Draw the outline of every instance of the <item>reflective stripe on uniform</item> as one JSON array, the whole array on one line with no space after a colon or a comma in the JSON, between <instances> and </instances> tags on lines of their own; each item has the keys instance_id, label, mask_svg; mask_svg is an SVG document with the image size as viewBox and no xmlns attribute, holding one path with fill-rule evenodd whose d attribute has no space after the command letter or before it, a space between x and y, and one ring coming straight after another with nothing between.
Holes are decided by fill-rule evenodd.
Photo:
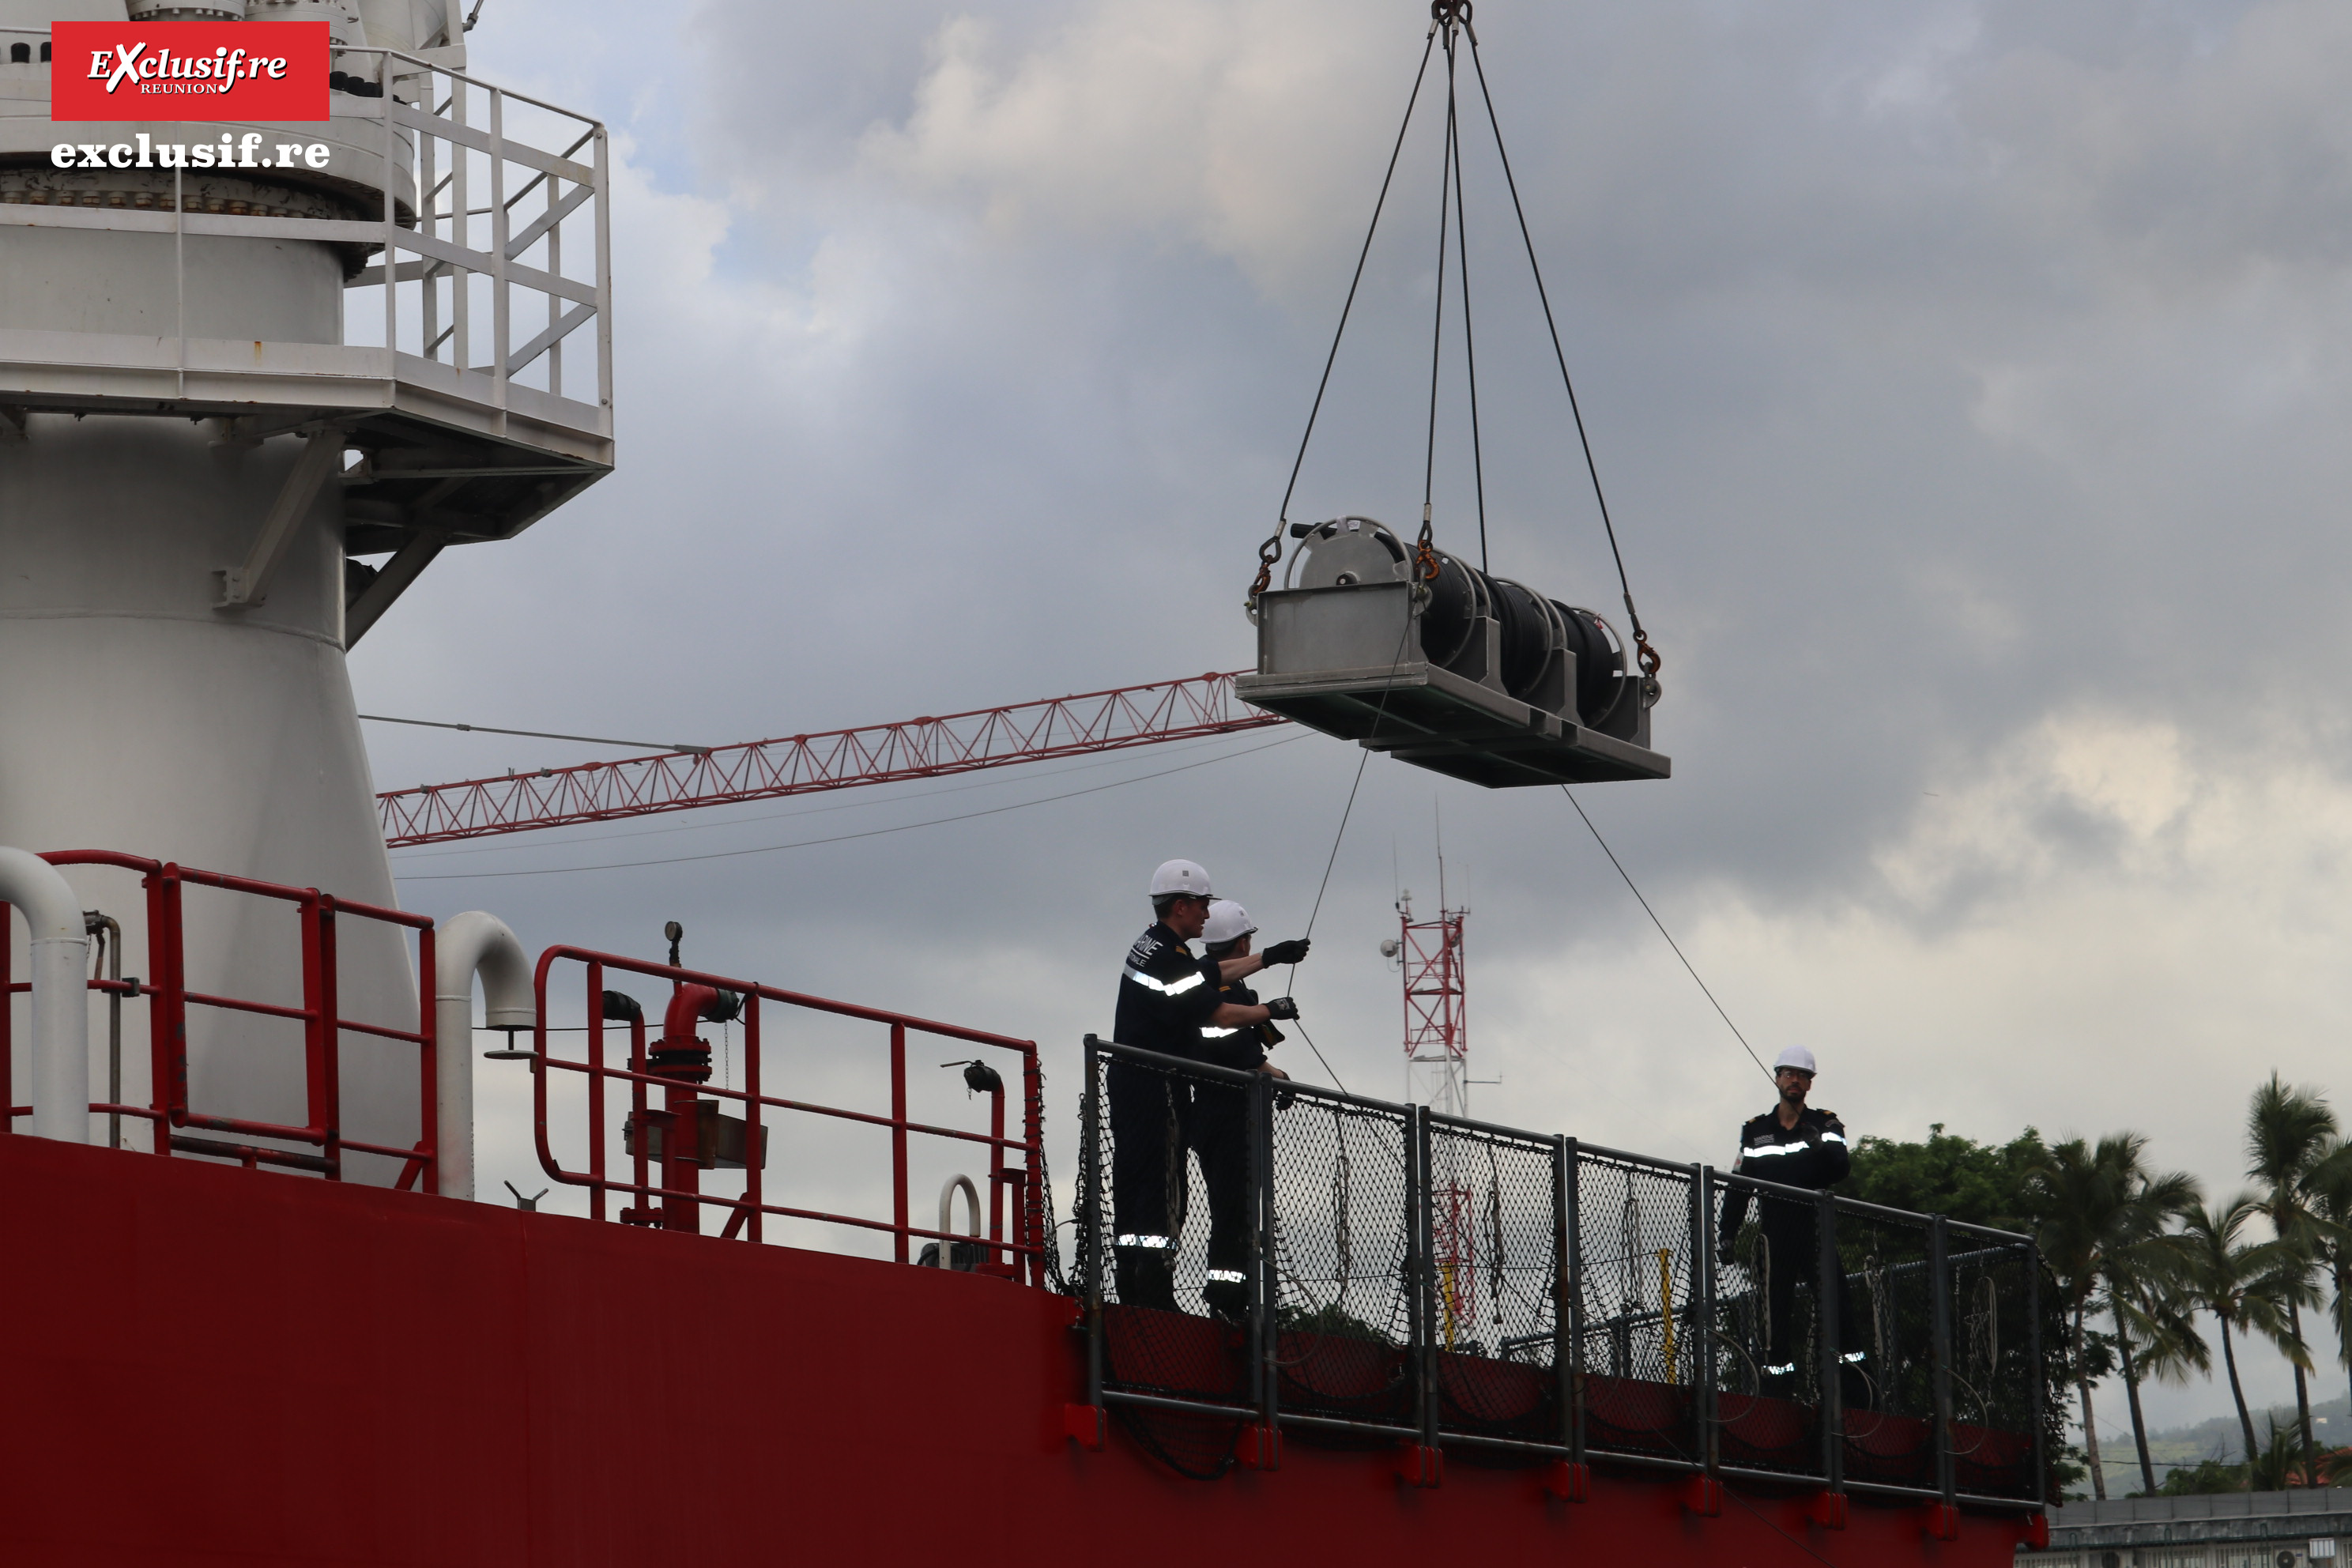
<instances>
[{"instance_id":1,"label":"reflective stripe on uniform","mask_svg":"<svg viewBox=\"0 0 2352 1568\"><path fill-rule=\"evenodd\" d=\"M1834 1142L1841 1144L1844 1144L1848 1142L1843 1134L1832 1131L1823 1131L1821 1135L1824 1142Z\"/></svg>"},{"instance_id":2,"label":"reflective stripe on uniform","mask_svg":"<svg viewBox=\"0 0 2352 1568\"><path fill-rule=\"evenodd\" d=\"M1203 983L1203 975L1197 970L1180 980L1171 983L1161 981L1131 966L1125 971L1126 977L1144 986L1171 996L1180 994Z\"/></svg>"},{"instance_id":3,"label":"reflective stripe on uniform","mask_svg":"<svg viewBox=\"0 0 2352 1568\"><path fill-rule=\"evenodd\" d=\"M1211 1268L1206 1271L1206 1279L1210 1283L1246 1283L1247 1276L1242 1272L1232 1270Z\"/></svg>"},{"instance_id":4,"label":"reflective stripe on uniform","mask_svg":"<svg viewBox=\"0 0 2352 1568\"><path fill-rule=\"evenodd\" d=\"M1865 1359L1866 1352L1857 1351L1841 1356L1841 1362L1847 1363L1859 1363Z\"/></svg>"},{"instance_id":5,"label":"reflective stripe on uniform","mask_svg":"<svg viewBox=\"0 0 2352 1568\"><path fill-rule=\"evenodd\" d=\"M1173 1250L1177 1244L1173 1238L1164 1236L1135 1234L1117 1236L1115 1246L1152 1249Z\"/></svg>"},{"instance_id":6,"label":"reflective stripe on uniform","mask_svg":"<svg viewBox=\"0 0 2352 1568\"><path fill-rule=\"evenodd\" d=\"M1755 1146L1742 1148L1742 1156L1754 1156L1775 1155L1803 1152L1809 1146L1801 1142L1796 1144Z\"/></svg>"},{"instance_id":7,"label":"reflective stripe on uniform","mask_svg":"<svg viewBox=\"0 0 2352 1568\"><path fill-rule=\"evenodd\" d=\"M1239 1032L1238 1028L1204 1026L1200 1031L1204 1038L1219 1038L1230 1036Z\"/></svg>"}]
</instances>

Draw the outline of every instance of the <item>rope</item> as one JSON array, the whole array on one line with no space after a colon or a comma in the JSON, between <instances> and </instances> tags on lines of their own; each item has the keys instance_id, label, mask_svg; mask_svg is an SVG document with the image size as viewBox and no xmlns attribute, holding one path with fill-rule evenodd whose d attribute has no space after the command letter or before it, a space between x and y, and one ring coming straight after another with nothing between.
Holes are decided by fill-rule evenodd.
<instances>
[{"instance_id":1,"label":"rope","mask_svg":"<svg viewBox=\"0 0 2352 1568\"><path fill-rule=\"evenodd\" d=\"M1456 217L1457 260L1460 283L1475 484L1482 571L1491 571L1483 480L1483 458L1475 375L1475 342L1466 250L1466 187L1462 174L1460 141L1454 95L1454 47L1450 33L1447 45L1448 74L1447 143L1451 161Z\"/></svg>"},{"instance_id":2,"label":"rope","mask_svg":"<svg viewBox=\"0 0 2352 1568\"><path fill-rule=\"evenodd\" d=\"M1622 554L1570 372L1518 192L1502 136L1474 28L1469 30L1471 54L1508 189L1579 437L1621 584L1621 589L1638 652L1638 659L1644 678L1654 678L1664 660L1650 643L1635 606Z\"/></svg>"},{"instance_id":3,"label":"rope","mask_svg":"<svg viewBox=\"0 0 2352 1568\"><path fill-rule=\"evenodd\" d=\"M1318 1062L1332 1079L1334 1085L1343 1093L1349 1093L1319 1048L1297 1019L1291 1019L1290 1023L1307 1042ZM1292 976L1295 981L1296 965L1292 965Z\"/></svg>"},{"instance_id":4,"label":"rope","mask_svg":"<svg viewBox=\"0 0 2352 1568\"><path fill-rule=\"evenodd\" d=\"M1661 921L1646 900L1568 786L1559 786L1586 826L1654 924L1722 1019L1769 1080L1775 1077L1758 1055Z\"/></svg>"},{"instance_id":5,"label":"rope","mask_svg":"<svg viewBox=\"0 0 2352 1568\"><path fill-rule=\"evenodd\" d=\"M1254 612L1259 596L1269 586L1273 567L1281 559L1283 533L1288 522L1287 512L1326 393L1391 185L1425 75L1437 29L1433 20L1425 42L1423 53L1384 175L1342 310L1277 515L1276 530L1259 547L1259 568L1247 599L1248 607Z\"/></svg>"},{"instance_id":6,"label":"rope","mask_svg":"<svg viewBox=\"0 0 2352 1568\"><path fill-rule=\"evenodd\" d=\"M1438 406L1450 215L1452 211L1454 163L1443 153L1441 157L1440 221L1437 240L1437 265L1433 322L1432 358L1426 429L1423 507L1415 553L1422 580L1433 582L1439 572L1433 540L1433 510L1435 426ZM1444 27L1447 78L1446 153L1451 153L1455 137L1456 102L1454 88L1455 27L1452 16L1439 17Z\"/></svg>"}]
</instances>

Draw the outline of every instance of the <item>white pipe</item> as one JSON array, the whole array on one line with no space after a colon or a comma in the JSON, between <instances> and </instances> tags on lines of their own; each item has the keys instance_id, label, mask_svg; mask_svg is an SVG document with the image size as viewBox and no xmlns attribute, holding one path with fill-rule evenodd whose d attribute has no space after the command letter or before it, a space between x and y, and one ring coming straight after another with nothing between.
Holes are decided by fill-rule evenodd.
<instances>
[{"instance_id":1,"label":"white pipe","mask_svg":"<svg viewBox=\"0 0 2352 1568\"><path fill-rule=\"evenodd\" d=\"M976 1269L980 1261L980 1212L976 1189L969 1176L955 1174L944 1183L940 1194L938 1231L950 1233L954 1194L960 1187L967 1201L971 1267ZM951 1243L942 1240L938 1243L938 1266L943 1269L953 1268Z\"/></svg>"},{"instance_id":2,"label":"white pipe","mask_svg":"<svg viewBox=\"0 0 2352 1568\"><path fill-rule=\"evenodd\" d=\"M455 917L436 931L438 1182L441 1195L471 1200L475 1195L472 1005L475 975L480 973L485 995L487 1025L493 1028L531 1028L537 1022L530 960L511 930L495 916L472 910Z\"/></svg>"},{"instance_id":3,"label":"white pipe","mask_svg":"<svg viewBox=\"0 0 2352 1568\"><path fill-rule=\"evenodd\" d=\"M37 1136L81 1144L89 1142L89 1080L86 965L89 945L83 914L73 890L58 870L34 853L0 847L0 900L22 910L30 929L32 1133Z\"/></svg>"}]
</instances>

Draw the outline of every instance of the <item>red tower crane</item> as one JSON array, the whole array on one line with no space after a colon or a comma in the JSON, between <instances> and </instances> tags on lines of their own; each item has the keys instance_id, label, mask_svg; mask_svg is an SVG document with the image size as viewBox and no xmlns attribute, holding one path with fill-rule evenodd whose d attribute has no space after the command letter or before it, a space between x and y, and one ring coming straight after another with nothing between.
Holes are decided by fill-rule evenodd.
<instances>
[{"instance_id":1,"label":"red tower crane","mask_svg":"<svg viewBox=\"0 0 2352 1568\"><path fill-rule=\"evenodd\" d=\"M678 751L385 792L377 797L386 846L399 847L971 772L1043 760L1237 732L1286 723L1283 717L1250 708L1234 695L1233 672L1211 674L947 715L688 752Z\"/></svg>"}]
</instances>

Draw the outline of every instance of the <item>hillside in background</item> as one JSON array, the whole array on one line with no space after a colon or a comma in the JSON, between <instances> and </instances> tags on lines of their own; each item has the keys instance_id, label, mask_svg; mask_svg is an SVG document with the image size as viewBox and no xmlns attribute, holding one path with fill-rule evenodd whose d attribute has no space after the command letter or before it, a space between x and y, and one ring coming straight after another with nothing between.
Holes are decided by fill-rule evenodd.
<instances>
[{"instance_id":1,"label":"hillside in background","mask_svg":"<svg viewBox=\"0 0 2352 1568\"><path fill-rule=\"evenodd\" d=\"M2225 1414L2193 1425L2149 1432L2150 1458L2159 1466L2191 1466L2210 1458L2236 1464L2244 1458L2235 1414ZM2352 1444L2352 1400L2341 1398L2314 1403L2315 1439L2322 1448ZM2135 1471L2137 1465L2126 1416L2113 1430L2103 1408L2100 1424L2103 1447L2112 1487L2118 1471ZM2268 1413L2284 1429L2296 1418L2292 1404L2272 1407ZM2267 1441L2268 1426L2263 1407L2254 1406L2252 1412L2258 1441Z\"/></svg>"}]
</instances>

